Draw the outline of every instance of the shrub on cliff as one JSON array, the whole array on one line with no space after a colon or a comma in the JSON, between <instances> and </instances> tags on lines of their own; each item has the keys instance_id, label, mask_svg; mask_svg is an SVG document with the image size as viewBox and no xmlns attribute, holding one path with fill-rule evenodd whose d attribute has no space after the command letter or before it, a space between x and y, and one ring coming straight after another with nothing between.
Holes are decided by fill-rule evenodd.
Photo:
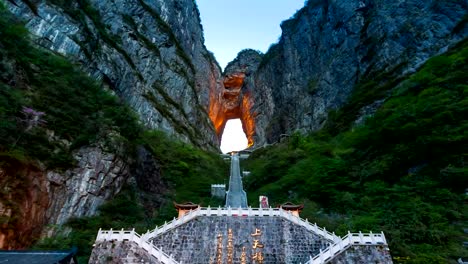
<instances>
[{"instance_id":1,"label":"shrub on cliff","mask_svg":"<svg viewBox=\"0 0 468 264\"><path fill-rule=\"evenodd\" d=\"M307 136L294 135L285 143L269 148L267 153L254 153L248 163L252 173L245 182L249 193L269 196L272 203L280 203L289 200L306 204L303 215L343 235L348 231L385 231L396 263L443 263L468 254L462 246L463 234L467 219L467 209L464 192L468 183L466 161L468 101L467 96L468 48L466 40L448 53L431 59L416 73L403 80L390 80L391 85L376 87L377 91L366 91L367 96L355 96L363 91L358 87L353 97L357 105L363 106L376 99L376 93L390 95L374 115L366 120L365 124L351 128L354 112L338 110L340 114L329 120L335 126L327 126L322 130ZM249 195L253 202L257 195ZM347 109L360 109L350 105Z\"/></svg>"},{"instance_id":2,"label":"shrub on cliff","mask_svg":"<svg viewBox=\"0 0 468 264\"><path fill-rule=\"evenodd\" d=\"M38 48L32 45L25 28L0 6L0 67L1 71L0 80L0 155L14 155L30 161L39 160L48 167L54 169L68 167L72 165L71 151L83 145L92 143L109 131L118 132L124 141L133 141L139 136L140 127L134 114L128 107L121 103L117 97L102 89L98 83L84 73L77 67L61 56ZM24 109L29 109L43 113L43 120L45 125L25 128L21 122L25 117Z\"/></svg>"}]
</instances>

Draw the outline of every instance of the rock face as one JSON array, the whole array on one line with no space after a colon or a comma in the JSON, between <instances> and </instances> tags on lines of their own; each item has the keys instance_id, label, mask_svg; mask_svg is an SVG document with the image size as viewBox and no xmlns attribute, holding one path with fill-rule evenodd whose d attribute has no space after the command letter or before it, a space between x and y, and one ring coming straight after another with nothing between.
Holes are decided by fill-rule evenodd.
<instances>
[{"instance_id":1,"label":"rock face","mask_svg":"<svg viewBox=\"0 0 468 264\"><path fill-rule=\"evenodd\" d=\"M81 0L71 1L49 0L13 0L4 2L8 9L25 22L35 41L41 46L63 55L80 64L82 68L95 78L102 81L105 88L112 90L134 109L146 127L165 131L187 142L205 149L218 150L218 139L207 113L212 95L222 88L221 70L211 54L206 50L197 7L194 0L149 1L145 0ZM11 184L21 184L15 179L15 171L8 172L2 165L0 174L7 176L0 178L0 186L6 195L0 202L1 231L0 236L0 248L19 248L28 246L38 237L42 227L47 224L63 224L71 217L89 216L95 214L99 205L116 194L130 175L130 161L125 150L116 145L111 149L100 143L83 147L74 152L75 167L65 171L47 171L41 168L25 167L21 173L28 185L20 188L28 195L17 194L11 191ZM157 164L151 164L152 157L147 153L139 151L134 171L137 182L143 186L150 180L152 187L157 186L157 178L145 179L140 171L158 170Z\"/></svg>"},{"instance_id":2,"label":"rock face","mask_svg":"<svg viewBox=\"0 0 468 264\"><path fill-rule=\"evenodd\" d=\"M294 131L309 131L319 129L326 119L328 110L338 108L345 103L357 83L371 79L383 72L394 77L411 72L431 57L442 52L468 35L466 15L468 8L467 1L439 0L409 0L396 3L382 0L311 0L291 19L282 23L283 33L279 42L263 56L252 50L243 51L226 69L223 77L219 67L204 45L203 33L197 8L194 0L9 0L4 2L8 9L18 17L23 19L39 45L66 56L79 63L90 75L101 81L130 105L148 128L157 128L202 148L217 150L226 120L240 117L250 145L260 146L278 140L282 134L288 134ZM14 248L27 246L45 224L62 224L71 216L88 216L94 214L101 203L118 192L129 176L129 159L120 151L98 144L78 149L75 154L76 167L63 172L51 171L30 166L0 167L0 220L0 248ZM157 175L158 165L153 163L147 153L141 152L138 158L141 162L137 170L153 170ZM362 114L367 115L380 105L378 101L363 109ZM142 185L149 182L140 175L137 179Z\"/></svg>"},{"instance_id":3,"label":"rock face","mask_svg":"<svg viewBox=\"0 0 468 264\"><path fill-rule=\"evenodd\" d=\"M120 189L129 176L128 161L124 155L111 152L101 143L94 146L83 147L77 150L73 156L77 163L76 167L63 172L49 171L30 165L22 164L15 160L11 160L3 164L0 168L0 187L2 191L0 202L0 216L1 220L0 233L0 248L7 249L14 249L27 247L41 235L42 228L47 224L58 225L64 224L69 218L95 215L98 207L106 200L113 197Z\"/></svg>"},{"instance_id":4,"label":"rock face","mask_svg":"<svg viewBox=\"0 0 468 264\"><path fill-rule=\"evenodd\" d=\"M221 72L212 55L206 50L197 7L193 0L148 1L144 0L121 0L115 1L105 0L61 1L51 0L29 1L14 0L7 2L9 10L26 21L26 27L36 36L38 44L78 61L89 74L102 81L128 103L137 113L144 124L149 128L159 129L174 135L183 140L206 149L218 149L216 134L207 114L210 102L210 94L219 89Z\"/></svg>"},{"instance_id":5,"label":"rock face","mask_svg":"<svg viewBox=\"0 0 468 264\"><path fill-rule=\"evenodd\" d=\"M379 0L375 1L352 0L348 1L328 0L309 0L304 8L298 11L293 18L282 23L282 35L279 42L271 47L264 56L253 77L254 83L250 97L253 104L249 112L254 116L256 145L261 145L277 141L281 135L299 131L317 130L323 126L329 110L338 108L345 103L357 83L375 78L379 73L386 73L390 76L397 77L413 71L431 57L447 50L449 46L468 36L467 22L466 18L468 7L466 1L437 0L425 1L414 0L393 2Z\"/></svg>"},{"instance_id":6,"label":"rock face","mask_svg":"<svg viewBox=\"0 0 468 264\"><path fill-rule=\"evenodd\" d=\"M48 182L48 193L51 201L47 211L47 222L50 224L64 224L71 217L81 217L94 215L101 204L119 192L123 184L127 179L129 174L128 162L125 156L106 151L106 147L102 146L83 147L74 153L74 157L77 162L77 166L64 172L60 172L48 171L46 175Z\"/></svg>"},{"instance_id":7,"label":"rock face","mask_svg":"<svg viewBox=\"0 0 468 264\"><path fill-rule=\"evenodd\" d=\"M256 113L252 110L254 103L252 96L254 87L253 82L253 73L256 71L261 60L261 56L257 51L251 50L245 50L240 52L236 59L228 64L223 74L224 78L224 89L216 90L219 92L214 97L210 106L210 117L215 126L218 138L220 141L227 120L232 119L240 118L245 133L248 140L248 147L254 146L255 140L255 121Z\"/></svg>"},{"instance_id":8,"label":"rock face","mask_svg":"<svg viewBox=\"0 0 468 264\"><path fill-rule=\"evenodd\" d=\"M31 238L40 236L41 231L41 226L46 223L46 209L51 201L47 194L47 181L44 172L39 168L22 164L16 160L11 160L2 156L1 160L5 162L0 168L0 248L5 249L12 249L21 248L31 243Z\"/></svg>"}]
</instances>

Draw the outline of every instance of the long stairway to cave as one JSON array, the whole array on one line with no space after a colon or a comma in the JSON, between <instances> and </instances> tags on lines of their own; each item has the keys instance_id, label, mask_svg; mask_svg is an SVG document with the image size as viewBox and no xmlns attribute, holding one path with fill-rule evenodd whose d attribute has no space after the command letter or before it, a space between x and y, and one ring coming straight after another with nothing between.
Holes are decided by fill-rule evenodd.
<instances>
[{"instance_id":1,"label":"long stairway to cave","mask_svg":"<svg viewBox=\"0 0 468 264\"><path fill-rule=\"evenodd\" d=\"M230 172L229 189L226 195L226 202L225 206L233 208L247 208L247 197L246 193L243 189L242 179L240 171L240 165L239 158L240 158L238 153L232 153L231 158L231 167Z\"/></svg>"},{"instance_id":2,"label":"long stairway to cave","mask_svg":"<svg viewBox=\"0 0 468 264\"><path fill-rule=\"evenodd\" d=\"M349 233L342 238L300 217L299 210L290 210L296 207L290 205L277 208L252 208L247 205L247 197L242 185L239 154L234 152L231 156L231 168L229 186L224 207L213 208L209 207L204 208L193 204L178 207L179 217L141 235L132 230L99 230L91 258L89 263L102 263L106 259L121 260L113 263L198 263L202 264L215 263L299 263L310 264L333 263L375 263L388 264L392 263L384 233Z\"/></svg>"}]
</instances>

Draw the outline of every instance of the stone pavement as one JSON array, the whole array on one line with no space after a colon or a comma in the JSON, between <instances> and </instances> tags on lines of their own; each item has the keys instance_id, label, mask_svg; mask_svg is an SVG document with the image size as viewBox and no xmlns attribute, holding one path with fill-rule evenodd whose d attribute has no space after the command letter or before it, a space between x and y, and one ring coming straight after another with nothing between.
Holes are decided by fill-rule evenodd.
<instances>
[{"instance_id":1,"label":"stone pavement","mask_svg":"<svg viewBox=\"0 0 468 264\"><path fill-rule=\"evenodd\" d=\"M243 189L242 180L240 170L239 160L239 156L237 153L233 153L231 157L231 168L229 185L229 189L226 195L226 207L239 208L239 207L246 208L247 206L247 198L246 193Z\"/></svg>"}]
</instances>

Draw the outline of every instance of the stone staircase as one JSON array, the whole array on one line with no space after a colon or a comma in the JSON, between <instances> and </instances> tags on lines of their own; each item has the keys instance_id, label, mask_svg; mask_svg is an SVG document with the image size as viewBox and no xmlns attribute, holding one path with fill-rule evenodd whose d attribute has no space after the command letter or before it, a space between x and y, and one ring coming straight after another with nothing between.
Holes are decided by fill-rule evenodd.
<instances>
[{"instance_id":1,"label":"stone staircase","mask_svg":"<svg viewBox=\"0 0 468 264\"><path fill-rule=\"evenodd\" d=\"M330 263L393 263L388 253L387 243L383 233L349 233L342 238L298 216L298 212L287 211L280 208L255 208L247 207L246 196L242 186L238 154L234 153L231 157L231 167L230 188L225 208L200 207L194 210L180 212L179 217L156 228L147 232L141 236L134 231L99 230L96 240L96 246L93 252L96 258L128 252L124 257L129 261L137 256L143 262L170 264L184 263L212 263L215 258L217 263L242 263L241 256L251 256L259 252L256 246L260 243L265 263L305 263L309 264ZM118 250L111 251L119 245L123 247ZM233 205L240 208L232 208ZM227 250L229 257L225 254ZM355 250L350 250L352 246ZM118 258L124 256L120 254Z\"/></svg>"},{"instance_id":2,"label":"stone staircase","mask_svg":"<svg viewBox=\"0 0 468 264\"><path fill-rule=\"evenodd\" d=\"M208 208L200 208L192 211L179 218L174 218L172 221L168 222L161 226L157 227L153 230L142 235L143 238L149 240L157 236L188 222L197 217L204 216L239 216L250 217L254 216L267 217L281 217L307 229L308 230L330 241L339 241L340 237L328 231L324 228L319 227L316 223L312 224L306 219L295 216L289 212L279 208L244 208L240 208L234 209L229 207L224 209L220 207L216 208L206 207Z\"/></svg>"},{"instance_id":3,"label":"stone staircase","mask_svg":"<svg viewBox=\"0 0 468 264\"><path fill-rule=\"evenodd\" d=\"M293 232L289 226L295 226L301 230L312 233L322 241L314 247L316 251L304 257L304 252L301 253L303 257L301 261L297 262L298 258L293 260L289 259L286 263L301 263L311 264L328 263L352 246L386 246L387 242L383 233L349 233L342 238L316 225L289 212L279 208L239 208L235 209L231 208L201 208L191 211L179 218L166 223L140 236L133 230L99 230L96 240L96 242L111 241L126 241L135 243L153 257L161 263L168 264L173 264L182 263L175 260L190 259L187 255L182 256L180 252L184 251L179 242L172 238L182 236L188 236L184 230L195 230L197 223L201 226L206 226L210 222L213 226L214 221L224 221L221 219L234 219L243 223L249 219L258 224L259 220L268 222L281 220L283 224L288 223L284 232ZM253 225L242 224L241 226L247 229ZM214 236L216 232L199 232L202 233L208 233ZM291 239L295 239L293 235L289 234ZM201 239L199 236L192 239ZM282 244L285 248L289 245ZM188 223L192 225L184 227ZM198 264L202 261L194 261ZM235 231L239 234L239 229ZM304 246L301 241L300 245ZM173 255L168 254L170 251ZM178 246L179 248L173 249Z\"/></svg>"},{"instance_id":4,"label":"stone staircase","mask_svg":"<svg viewBox=\"0 0 468 264\"><path fill-rule=\"evenodd\" d=\"M380 245L382 246L387 245L387 242L383 232L375 234L371 232L366 234L360 232L358 233L352 233L348 232L348 234L334 243L314 257L311 256L309 261L304 264L318 264L327 263L333 259L336 256L343 252L347 249L352 246L373 246Z\"/></svg>"},{"instance_id":5,"label":"stone staircase","mask_svg":"<svg viewBox=\"0 0 468 264\"><path fill-rule=\"evenodd\" d=\"M96 242L114 241L126 241L136 243L139 247L143 249L159 261L164 264L180 264L181 262L175 261L172 257L165 253L160 249L156 247L145 239L143 238L137 233L133 230L102 230L100 229L96 238Z\"/></svg>"}]
</instances>

